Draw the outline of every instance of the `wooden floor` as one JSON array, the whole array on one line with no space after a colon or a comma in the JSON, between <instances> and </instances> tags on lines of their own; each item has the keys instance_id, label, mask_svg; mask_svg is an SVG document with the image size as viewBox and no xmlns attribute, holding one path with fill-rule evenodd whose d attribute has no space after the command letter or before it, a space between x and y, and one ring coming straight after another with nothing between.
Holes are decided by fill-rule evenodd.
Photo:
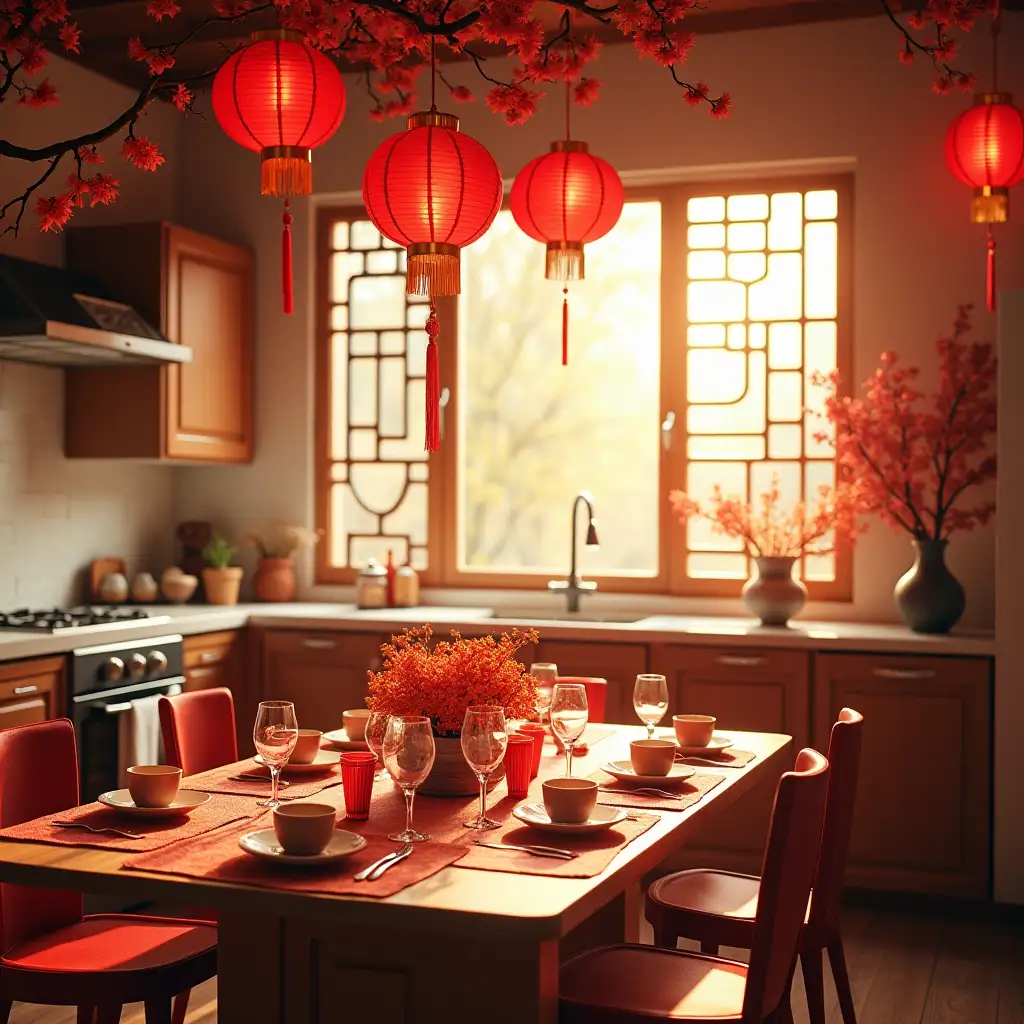
<instances>
[{"instance_id":1,"label":"wooden floor","mask_svg":"<svg viewBox=\"0 0 1024 1024\"><path fill-rule=\"evenodd\" d=\"M844 915L844 935L859 1024L1024 1024L1024 924L966 920L851 908ZM74 1010L18 1005L10 1017L11 1024L75 1024ZM217 1020L215 979L193 991L187 1024L214 1024ZM826 966L826 992L829 999L827 1024L840 1024L841 1020ZM797 981L794 1008L797 1024L806 1024L807 1017L801 984ZM121 1024L143 1024L142 1005L126 1007ZM745 959L742 951L722 950L723 954Z\"/></svg>"}]
</instances>

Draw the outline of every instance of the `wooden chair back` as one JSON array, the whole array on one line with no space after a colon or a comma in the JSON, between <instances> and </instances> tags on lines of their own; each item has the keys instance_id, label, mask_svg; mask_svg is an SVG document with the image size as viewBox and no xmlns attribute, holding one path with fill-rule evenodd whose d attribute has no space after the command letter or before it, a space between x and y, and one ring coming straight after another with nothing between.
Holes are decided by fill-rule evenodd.
<instances>
[{"instance_id":1,"label":"wooden chair back","mask_svg":"<svg viewBox=\"0 0 1024 1024\"><path fill-rule=\"evenodd\" d=\"M233 698L230 689L218 687L183 693L172 697L160 697L158 706L165 756L168 763L181 768L185 777L238 761L238 753Z\"/></svg>"}]
</instances>

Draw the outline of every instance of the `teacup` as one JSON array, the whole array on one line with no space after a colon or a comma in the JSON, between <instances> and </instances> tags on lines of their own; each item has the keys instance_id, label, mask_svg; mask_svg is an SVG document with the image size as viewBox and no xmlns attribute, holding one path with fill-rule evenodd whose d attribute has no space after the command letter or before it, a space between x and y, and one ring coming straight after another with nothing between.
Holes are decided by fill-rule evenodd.
<instances>
[{"instance_id":1,"label":"teacup","mask_svg":"<svg viewBox=\"0 0 1024 1024\"><path fill-rule=\"evenodd\" d=\"M642 739L630 742L630 758L632 766L637 775L652 776L667 776L673 766L676 750L676 745L672 740L652 739Z\"/></svg>"},{"instance_id":2,"label":"teacup","mask_svg":"<svg viewBox=\"0 0 1024 1024\"><path fill-rule=\"evenodd\" d=\"M296 743L292 753L289 758L289 763L300 764L310 764L315 760L320 748L322 732L318 730L306 729L299 729Z\"/></svg>"},{"instance_id":3,"label":"teacup","mask_svg":"<svg viewBox=\"0 0 1024 1024\"><path fill-rule=\"evenodd\" d=\"M588 821L597 803L598 789L597 783L591 780L571 778L558 778L544 781L542 785L544 807L553 822L575 824Z\"/></svg>"},{"instance_id":4,"label":"teacup","mask_svg":"<svg viewBox=\"0 0 1024 1024\"><path fill-rule=\"evenodd\" d=\"M147 808L160 808L170 806L174 801L179 789L182 772L182 768L166 765L150 765L146 766L134 766L127 769L129 793L136 806Z\"/></svg>"},{"instance_id":5,"label":"teacup","mask_svg":"<svg viewBox=\"0 0 1024 1024\"><path fill-rule=\"evenodd\" d=\"M343 712L343 724L349 740L364 740L368 720L372 712L367 709L354 709Z\"/></svg>"},{"instance_id":6,"label":"teacup","mask_svg":"<svg viewBox=\"0 0 1024 1024\"><path fill-rule=\"evenodd\" d=\"M285 853L295 855L314 856L322 852L330 843L336 824L336 808L329 804L298 801L278 806L273 813L275 834Z\"/></svg>"},{"instance_id":7,"label":"teacup","mask_svg":"<svg viewBox=\"0 0 1024 1024\"><path fill-rule=\"evenodd\" d=\"M682 746L707 746L712 738L716 722L715 716L687 714L673 715L673 724L678 744Z\"/></svg>"}]
</instances>

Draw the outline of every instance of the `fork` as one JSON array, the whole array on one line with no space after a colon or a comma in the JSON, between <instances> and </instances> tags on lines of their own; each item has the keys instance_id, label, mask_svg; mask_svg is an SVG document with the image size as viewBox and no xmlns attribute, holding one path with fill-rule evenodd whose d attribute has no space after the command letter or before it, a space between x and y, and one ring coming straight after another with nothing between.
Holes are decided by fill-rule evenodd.
<instances>
[{"instance_id":1,"label":"fork","mask_svg":"<svg viewBox=\"0 0 1024 1024\"><path fill-rule=\"evenodd\" d=\"M475 840L474 845L487 848L501 850L508 850L528 853L537 856L569 860L574 859L580 855L576 852L557 848L535 845L516 845L504 843L490 843L480 840Z\"/></svg>"},{"instance_id":2,"label":"fork","mask_svg":"<svg viewBox=\"0 0 1024 1024\"><path fill-rule=\"evenodd\" d=\"M680 800L684 799L684 795L664 790L651 787L636 787L627 789L621 788L612 788L603 786L599 788L604 792L625 795L649 795L665 799Z\"/></svg>"},{"instance_id":3,"label":"fork","mask_svg":"<svg viewBox=\"0 0 1024 1024\"><path fill-rule=\"evenodd\" d=\"M412 843L406 843L392 851L363 869L354 876L355 880L360 881L368 880L371 874L376 870L390 864L395 859L400 856L408 856L414 848Z\"/></svg>"},{"instance_id":4,"label":"fork","mask_svg":"<svg viewBox=\"0 0 1024 1024\"><path fill-rule=\"evenodd\" d=\"M257 781L271 783L270 775L264 776L256 774L240 774L228 777L232 781L243 781L241 782ZM284 780L279 780L279 788L286 788L291 784Z\"/></svg>"},{"instance_id":5,"label":"fork","mask_svg":"<svg viewBox=\"0 0 1024 1024\"><path fill-rule=\"evenodd\" d=\"M51 821L51 826L62 828L73 828L83 829L96 834L108 834L130 839L140 839L145 838L142 834L133 833L109 827L103 828L97 828L82 822L58 821Z\"/></svg>"}]
</instances>

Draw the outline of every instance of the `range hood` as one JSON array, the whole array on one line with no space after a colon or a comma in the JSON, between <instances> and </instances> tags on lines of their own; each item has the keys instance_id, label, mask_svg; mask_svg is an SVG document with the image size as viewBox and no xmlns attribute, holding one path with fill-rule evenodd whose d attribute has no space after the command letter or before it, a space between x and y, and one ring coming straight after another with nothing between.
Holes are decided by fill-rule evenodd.
<instances>
[{"instance_id":1,"label":"range hood","mask_svg":"<svg viewBox=\"0 0 1024 1024\"><path fill-rule=\"evenodd\" d=\"M151 326L131 307L119 302L94 280L67 270L8 256L0 256L0 359L60 366L90 366L192 362L192 350L172 342Z\"/></svg>"}]
</instances>

